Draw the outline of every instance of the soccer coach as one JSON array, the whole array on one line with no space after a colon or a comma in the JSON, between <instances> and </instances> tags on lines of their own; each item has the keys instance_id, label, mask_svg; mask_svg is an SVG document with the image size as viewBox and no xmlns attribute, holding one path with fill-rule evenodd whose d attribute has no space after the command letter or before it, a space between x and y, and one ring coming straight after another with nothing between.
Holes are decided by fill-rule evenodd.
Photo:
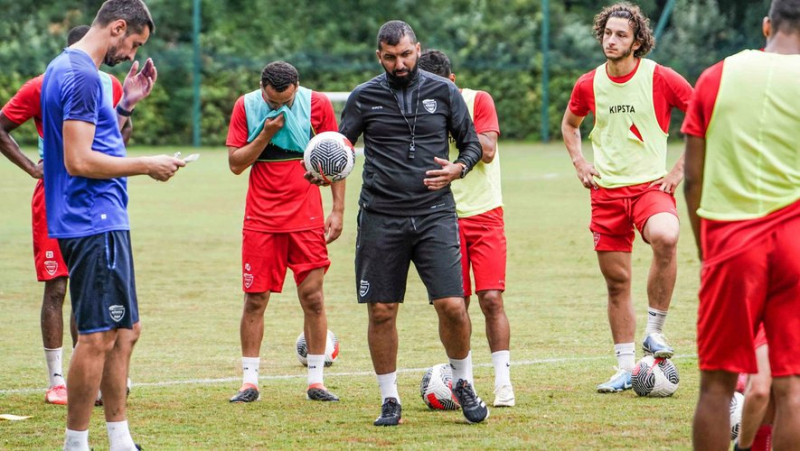
<instances>
[{"instance_id":1,"label":"soccer coach","mask_svg":"<svg viewBox=\"0 0 800 451\"><path fill-rule=\"evenodd\" d=\"M399 305L404 299L409 264L413 260L439 318L439 334L453 368L453 389L469 422L481 422L488 416L488 410L473 389L470 347L471 323L464 303L459 235L454 201L449 182L466 175L481 158L481 146L464 100L455 85L448 80L417 69L421 48L411 27L400 21L390 21L383 25L378 34L376 55L386 72L356 87L347 101L340 124L340 132L354 144L363 133L365 154L355 259L358 301L367 304L369 317L368 342L382 397L382 413L375 422L375 426L394 426L400 423L401 412L396 379L396 360L398 345L396 322ZM460 152L455 162L448 161L450 135Z\"/></svg>"}]
</instances>

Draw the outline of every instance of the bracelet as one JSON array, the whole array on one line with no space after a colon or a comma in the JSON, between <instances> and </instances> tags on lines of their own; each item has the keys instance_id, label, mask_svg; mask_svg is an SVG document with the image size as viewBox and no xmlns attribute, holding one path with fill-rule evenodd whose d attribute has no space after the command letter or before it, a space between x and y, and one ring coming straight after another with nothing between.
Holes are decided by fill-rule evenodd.
<instances>
[{"instance_id":1,"label":"bracelet","mask_svg":"<svg viewBox=\"0 0 800 451\"><path fill-rule=\"evenodd\" d=\"M133 113L134 109L128 110L124 109L121 105L122 104L118 104L116 107L116 112L121 116L126 117L130 117Z\"/></svg>"}]
</instances>

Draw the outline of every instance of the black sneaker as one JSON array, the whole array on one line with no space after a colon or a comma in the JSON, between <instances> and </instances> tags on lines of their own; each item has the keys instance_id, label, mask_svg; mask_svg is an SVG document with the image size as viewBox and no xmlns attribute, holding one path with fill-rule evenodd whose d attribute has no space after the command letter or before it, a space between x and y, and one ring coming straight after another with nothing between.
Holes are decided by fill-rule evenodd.
<instances>
[{"instance_id":1,"label":"black sneaker","mask_svg":"<svg viewBox=\"0 0 800 451\"><path fill-rule=\"evenodd\" d=\"M244 384L240 389L235 396L232 397L229 401L232 403L247 403L256 401L260 399L260 394L256 386L249 384Z\"/></svg>"},{"instance_id":2,"label":"black sneaker","mask_svg":"<svg viewBox=\"0 0 800 451\"><path fill-rule=\"evenodd\" d=\"M396 398L390 397L384 401L381 410L381 415L372 423L376 426L398 426L401 422L401 407Z\"/></svg>"},{"instance_id":3,"label":"black sneaker","mask_svg":"<svg viewBox=\"0 0 800 451\"><path fill-rule=\"evenodd\" d=\"M468 422L473 423L478 423L483 421L489 417L489 411L485 403L478 397L473 388L467 380L459 379L452 389L453 393L456 397L461 407L463 413Z\"/></svg>"},{"instance_id":4,"label":"black sneaker","mask_svg":"<svg viewBox=\"0 0 800 451\"><path fill-rule=\"evenodd\" d=\"M330 392L321 384L314 384L309 386L307 390L307 400L320 401L335 402L339 401L339 397L334 394Z\"/></svg>"}]
</instances>

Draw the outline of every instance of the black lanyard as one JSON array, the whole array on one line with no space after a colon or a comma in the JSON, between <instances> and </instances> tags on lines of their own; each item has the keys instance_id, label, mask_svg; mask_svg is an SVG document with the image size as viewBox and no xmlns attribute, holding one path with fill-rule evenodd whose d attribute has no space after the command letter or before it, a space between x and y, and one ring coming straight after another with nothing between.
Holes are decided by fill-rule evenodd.
<instances>
[{"instance_id":1,"label":"black lanyard","mask_svg":"<svg viewBox=\"0 0 800 451\"><path fill-rule=\"evenodd\" d=\"M386 87L393 96L400 111L408 127L411 136L411 140L408 151L408 159L415 159L415 133L417 122L421 94L422 80L419 80L419 85L417 89L417 98L413 121L413 125L409 121L399 100L395 92L387 85ZM413 97L413 90L411 94Z\"/></svg>"}]
</instances>

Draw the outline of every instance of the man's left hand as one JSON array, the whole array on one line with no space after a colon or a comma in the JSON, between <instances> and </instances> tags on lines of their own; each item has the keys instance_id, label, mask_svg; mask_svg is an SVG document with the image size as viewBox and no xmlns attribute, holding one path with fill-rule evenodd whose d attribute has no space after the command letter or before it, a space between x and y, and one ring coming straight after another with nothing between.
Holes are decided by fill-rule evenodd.
<instances>
[{"instance_id":1,"label":"man's left hand","mask_svg":"<svg viewBox=\"0 0 800 451\"><path fill-rule=\"evenodd\" d=\"M429 190L439 190L449 185L451 181L458 179L461 175L463 167L461 163L453 163L447 160L436 157L433 160L443 168L439 169L426 171L426 178L422 181Z\"/></svg>"},{"instance_id":2,"label":"man's left hand","mask_svg":"<svg viewBox=\"0 0 800 451\"><path fill-rule=\"evenodd\" d=\"M341 235L343 227L343 216L342 212L338 211L332 211L327 218L325 222L325 227L326 243L329 244L337 239Z\"/></svg>"},{"instance_id":3,"label":"man's left hand","mask_svg":"<svg viewBox=\"0 0 800 451\"><path fill-rule=\"evenodd\" d=\"M123 95L119 105L126 110L132 110L139 101L149 96L157 79L157 71L152 59L148 58L141 70L137 73L139 66L139 61L134 61L123 83Z\"/></svg>"}]
</instances>

